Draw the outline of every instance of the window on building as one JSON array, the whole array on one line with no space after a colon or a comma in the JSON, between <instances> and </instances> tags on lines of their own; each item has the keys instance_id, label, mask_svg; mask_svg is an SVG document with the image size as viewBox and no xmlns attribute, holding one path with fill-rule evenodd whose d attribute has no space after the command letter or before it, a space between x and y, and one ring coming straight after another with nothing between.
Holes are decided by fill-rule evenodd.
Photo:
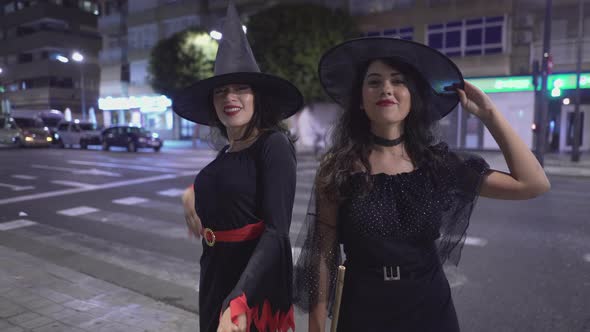
<instances>
[{"instance_id":1,"label":"window on building","mask_svg":"<svg viewBox=\"0 0 590 332\"><path fill-rule=\"evenodd\" d=\"M158 33L158 29L156 24L147 24L131 28L128 29L128 43L129 49L133 50L150 49L156 44L157 40Z\"/></svg>"},{"instance_id":2,"label":"window on building","mask_svg":"<svg viewBox=\"0 0 590 332\"><path fill-rule=\"evenodd\" d=\"M199 25L199 17L195 15L188 16L169 20L163 22L164 30L164 36L169 37L178 32L185 30L190 27Z\"/></svg>"},{"instance_id":3,"label":"window on building","mask_svg":"<svg viewBox=\"0 0 590 332\"><path fill-rule=\"evenodd\" d=\"M413 40L413 33L414 31L413 27L405 27L403 28L390 28L379 31L370 31L364 34L364 36L372 37L375 36L385 36L398 38L408 40Z\"/></svg>"},{"instance_id":4,"label":"window on building","mask_svg":"<svg viewBox=\"0 0 590 332\"><path fill-rule=\"evenodd\" d=\"M4 5L3 10L3 12L5 15L8 14L15 12L15 3L16 2L12 1Z\"/></svg>"},{"instance_id":5,"label":"window on building","mask_svg":"<svg viewBox=\"0 0 590 332\"><path fill-rule=\"evenodd\" d=\"M495 16L493 17L485 17L447 22L443 24L430 24L427 28L427 41L428 45L442 52L448 56L459 56L480 55L500 53L504 52L504 42L505 20L504 16Z\"/></svg>"},{"instance_id":6,"label":"window on building","mask_svg":"<svg viewBox=\"0 0 590 332\"><path fill-rule=\"evenodd\" d=\"M33 61L33 54L31 53L22 53L18 55L18 63L28 63Z\"/></svg>"}]
</instances>

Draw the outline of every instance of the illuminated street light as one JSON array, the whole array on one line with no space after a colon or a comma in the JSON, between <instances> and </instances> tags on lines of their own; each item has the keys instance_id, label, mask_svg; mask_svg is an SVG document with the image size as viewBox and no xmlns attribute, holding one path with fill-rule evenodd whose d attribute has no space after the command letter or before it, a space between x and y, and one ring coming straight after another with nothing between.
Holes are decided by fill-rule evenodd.
<instances>
[{"instance_id":1,"label":"illuminated street light","mask_svg":"<svg viewBox=\"0 0 590 332\"><path fill-rule=\"evenodd\" d=\"M61 55L57 55L56 57L56 61L57 60L63 63L68 63L69 61L70 60L66 57Z\"/></svg>"},{"instance_id":2,"label":"illuminated street light","mask_svg":"<svg viewBox=\"0 0 590 332\"><path fill-rule=\"evenodd\" d=\"M218 31L214 30L211 30L209 34L213 39L218 40L222 39L222 33ZM247 33L247 27L244 25L242 25L242 30L243 28L244 33Z\"/></svg>"},{"instance_id":3,"label":"illuminated street light","mask_svg":"<svg viewBox=\"0 0 590 332\"><path fill-rule=\"evenodd\" d=\"M219 32L215 30L212 30L210 33L211 38L215 39L216 40L220 40L222 37L222 33Z\"/></svg>"},{"instance_id":4,"label":"illuminated street light","mask_svg":"<svg viewBox=\"0 0 590 332\"><path fill-rule=\"evenodd\" d=\"M77 62L82 62L84 60L84 56L80 53L76 51L76 52L73 53L71 57L73 58L71 59Z\"/></svg>"}]
</instances>

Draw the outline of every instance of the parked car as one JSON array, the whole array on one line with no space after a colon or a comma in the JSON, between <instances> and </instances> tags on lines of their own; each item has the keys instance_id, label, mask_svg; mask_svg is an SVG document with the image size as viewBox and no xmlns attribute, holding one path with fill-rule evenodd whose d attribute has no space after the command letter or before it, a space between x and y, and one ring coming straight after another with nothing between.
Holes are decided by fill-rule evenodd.
<instances>
[{"instance_id":1,"label":"parked car","mask_svg":"<svg viewBox=\"0 0 590 332\"><path fill-rule=\"evenodd\" d=\"M21 146L43 146L47 147L54 141L48 129L44 124L42 120L38 117L17 117L15 116L12 118L16 126L19 131L19 135L17 144Z\"/></svg>"},{"instance_id":2,"label":"parked car","mask_svg":"<svg viewBox=\"0 0 590 332\"><path fill-rule=\"evenodd\" d=\"M13 109L11 113L13 118L38 118L42 121L44 126L49 133L52 138L52 143L56 145L59 141L57 135L57 124L64 119L64 115L61 111L53 109L38 110L18 109Z\"/></svg>"},{"instance_id":3,"label":"parked car","mask_svg":"<svg viewBox=\"0 0 590 332\"><path fill-rule=\"evenodd\" d=\"M20 132L15 123L13 119L9 117L8 118L0 117L0 145L19 146L20 144Z\"/></svg>"},{"instance_id":4,"label":"parked car","mask_svg":"<svg viewBox=\"0 0 590 332\"><path fill-rule=\"evenodd\" d=\"M163 141L159 138L157 133L153 133L143 128L131 126L114 126L106 129L102 132L102 147L106 152L112 146L126 147L129 152L135 152L140 148L153 148L155 152L159 151L163 145Z\"/></svg>"},{"instance_id":5,"label":"parked car","mask_svg":"<svg viewBox=\"0 0 590 332\"><path fill-rule=\"evenodd\" d=\"M57 126L57 131L58 143L60 147L72 147L75 145L79 145L81 149L86 149L90 145L101 145L102 141L102 135L101 131L95 123L74 121L68 121L62 122Z\"/></svg>"}]
</instances>

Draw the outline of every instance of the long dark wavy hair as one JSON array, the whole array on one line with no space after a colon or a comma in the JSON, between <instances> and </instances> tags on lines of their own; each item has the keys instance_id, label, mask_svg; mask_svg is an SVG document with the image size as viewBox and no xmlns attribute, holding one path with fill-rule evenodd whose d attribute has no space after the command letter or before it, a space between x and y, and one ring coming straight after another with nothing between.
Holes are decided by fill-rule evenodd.
<instances>
[{"instance_id":1,"label":"long dark wavy hair","mask_svg":"<svg viewBox=\"0 0 590 332\"><path fill-rule=\"evenodd\" d=\"M252 118L248 124L244 133L238 140L245 140L251 137L254 130L258 128L259 135L266 131L279 131L286 135L293 144L298 139L292 135L287 127L282 120L282 115L278 112L272 112L271 107L272 107L267 101L264 94L259 92L254 86L251 86L254 96L254 110ZM213 102L213 93L209 95L210 125L215 128L222 137L227 140L228 138L227 129L219 119L217 116Z\"/></svg>"},{"instance_id":2,"label":"long dark wavy hair","mask_svg":"<svg viewBox=\"0 0 590 332\"><path fill-rule=\"evenodd\" d=\"M434 118L428 110L428 100L431 90L430 86L416 70L406 63L395 58L382 58L365 62L358 66L349 101L332 134L332 146L325 154L321 163L316 180L316 186L320 197L333 201L341 201L349 197L349 181L351 174L359 171L359 162L364 168L361 193L366 194L372 188L371 171L371 166L369 162L369 155L372 149L373 143L370 133L370 121L364 110L360 108L362 101L362 89L364 78L371 63L378 60L400 71L405 76L405 83L411 95L411 108L403 123L404 146L415 168L419 168L423 166L435 166L439 164L439 160L429 148L435 141L433 127L436 123ZM425 167L428 172L433 175L432 167Z\"/></svg>"}]
</instances>

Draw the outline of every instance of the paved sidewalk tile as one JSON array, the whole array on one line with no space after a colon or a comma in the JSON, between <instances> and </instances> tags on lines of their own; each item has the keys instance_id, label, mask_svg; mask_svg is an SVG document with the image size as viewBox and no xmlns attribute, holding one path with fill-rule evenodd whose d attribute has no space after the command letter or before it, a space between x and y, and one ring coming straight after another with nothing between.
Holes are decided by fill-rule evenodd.
<instances>
[{"instance_id":1,"label":"paved sidewalk tile","mask_svg":"<svg viewBox=\"0 0 590 332\"><path fill-rule=\"evenodd\" d=\"M33 256L0 245L0 332L113 332L122 331L127 332L198 331L197 315L157 301L142 295L69 269L46 262Z\"/></svg>"}]
</instances>

